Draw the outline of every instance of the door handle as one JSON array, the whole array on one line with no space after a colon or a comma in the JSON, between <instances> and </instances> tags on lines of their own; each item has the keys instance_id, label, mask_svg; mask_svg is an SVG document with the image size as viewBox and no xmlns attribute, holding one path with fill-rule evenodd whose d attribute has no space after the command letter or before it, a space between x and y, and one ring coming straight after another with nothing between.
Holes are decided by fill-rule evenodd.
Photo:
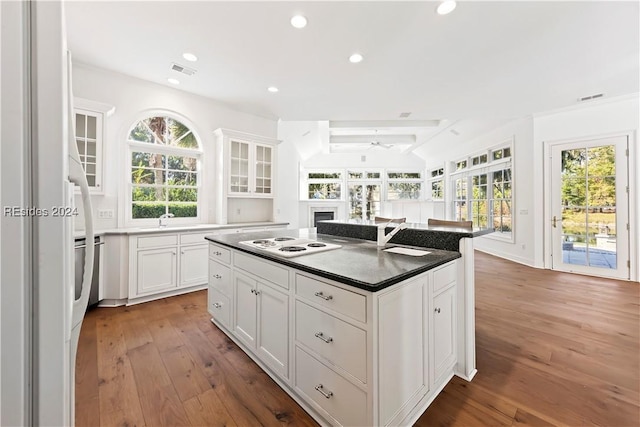
<instances>
[{"instance_id":1,"label":"door handle","mask_svg":"<svg viewBox=\"0 0 640 427\"><path fill-rule=\"evenodd\" d=\"M552 220L552 224L553 228L557 228L557 222L558 220L556 216L554 215Z\"/></svg>"}]
</instances>

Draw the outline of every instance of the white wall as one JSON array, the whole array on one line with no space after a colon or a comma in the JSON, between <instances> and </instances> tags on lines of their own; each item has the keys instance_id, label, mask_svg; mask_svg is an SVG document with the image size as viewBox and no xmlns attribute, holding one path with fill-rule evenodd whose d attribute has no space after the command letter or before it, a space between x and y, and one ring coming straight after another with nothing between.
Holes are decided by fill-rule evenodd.
<instances>
[{"instance_id":1,"label":"white wall","mask_svg":"<svg viewBox=\"0 0 640 427\"><path fill-rule=\"evenodd\" d=\"M411 170L424 171L424 160L412 153L404 154L398 152L383 150L368 150L361 153L328 153L329 123L325 121L280 121L278 125L278 138L282 141L278 148L278 198L276 202L276 220L289 222L292 228L309 227L309 206L337 206L339 219L345 219L347 214L347 201L300 201L300 170L309 168L330 169L358 168ZM383 202L381 216L406 216L408 221L419 222L433 209L428 202Z\"/></svg>"},{"instance_id":2,"label":"white wall","mask_svg":"<svg viewBox=\"0 0 640 427\"><path fill-rule=\"evenodd\" d=\"M214 159L215 145L214 130L221 127L275 138L277 130L276 121L236 111L222 104L207 98L121 74L76 63L73 68L73 82L74 96L115 106L115 113L108 118L105 126L104 175L103 185L104 195L93 196L94 216L97 230L124 226L124 207L119 201L126 176L125 158L127 151L125 138L130 127L145 111L158 109L172 111L186 118L193 127L193 131L199 136L204 149L203 176L204 180L202 193L205 198L206 210L204 217L204 222L215 222L213 185L215 163ZM116 216L112 219L97 219L97 209L113 209ZM83 228L83 224L78 221L77 228Z\"/></svg>"},{"instance_id":3,"label":"white wall","mask_svg":"<svg viewBox=\"0 0 640 427\"><path fill-rule=\"evenodd\" d=\"M631 228L631 241L632 277L638 278L637 274L640 263L640 255L638 249L638 231L640 224L640 199L637 192L640 187L640 176L636 171L640 163L640 152L637 141L638 130L640 126L640 106L638 93L628 96L588 103L579 107L537 115L534 119L534 169L535 173L533 178L535 183L534 192L541 202L535 208L536 217L543 218L544 213L542 199L544 194L543 159L544 142L587 139L604 136L631 134L629 163L630 177L629 188L631 212L630 222ZM544 266L543 239L545 230L543 220L534 223L535 229L536 246L541 248L536 257L536 266Z\"/></svg>"}]
</instances>

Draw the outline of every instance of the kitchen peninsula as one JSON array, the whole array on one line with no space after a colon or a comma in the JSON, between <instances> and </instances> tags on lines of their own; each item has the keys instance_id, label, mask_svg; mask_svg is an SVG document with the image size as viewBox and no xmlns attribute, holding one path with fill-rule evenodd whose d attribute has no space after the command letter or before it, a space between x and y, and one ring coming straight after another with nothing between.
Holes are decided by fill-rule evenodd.
<instances>
[{"instance_id":1,"label":"kitchen peninsula","mask_svg":"<svg viewBox=\"0 0 640 427\"><path fill-rule=\"evenodd\" d=\"M209 236L209 293L208 308L214 322L322 425L410 425L419 417L454 375L470 380L475 373L475 337L472 262L469 275L468 256L472 257L472 238L485 233L476 231L418 229L415 224L400 232L382 249L367 233L378 228L369 224L347 224L329 221L318 225L318 229L285 230ZM332 250L296 256L283 256L275 252L252 244L304 246L330 245ZM384 249L399 246L421 249L420 256L392 253ZM412 246L405 243L414 234ZM460 246L452 249L454 239ZM437 248L438 235L443 243Z\"/></svg>"}]
</instances>

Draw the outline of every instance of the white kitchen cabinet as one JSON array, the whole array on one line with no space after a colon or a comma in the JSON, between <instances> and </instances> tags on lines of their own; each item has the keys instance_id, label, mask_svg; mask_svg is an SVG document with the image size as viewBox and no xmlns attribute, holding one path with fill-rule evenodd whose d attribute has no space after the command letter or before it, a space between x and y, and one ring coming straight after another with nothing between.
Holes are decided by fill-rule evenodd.
<instances>
[{"instance_id":1,"label":"white kitchen cabinet","mask_svg":"<svg viewBox=\"0 0 640 427\"><path fill-rule=\"evenodd\" d=\"M433 346L434 354L434 380L443 375L447 370L455 361L455 347L456 343L455 336L456 325L455 320L456 301L455 294L455 287L449 287L448 289L435 296L432 304L433 334L434 342Z\"/></svg>"},{"instance_id":2,"label":"white kitchen cabinet","mask_svg":"<svg viewBox=\"0 0 640 427\"><path fill-rule=\"evenodd\" d=\"M234 291L235 305L234 332L238 338L255 351L263 362L267 363L272 369L285 378L288 376L288 351L289 347L288 320L289 298L287 294L261 282L255 280L239 272L234 272Z\"/></svg>"},{"instance_id":3,"label":"white kitchen cabinet","mask_svg":"<svg viewBox=\"0 0 640 427\"><path fill-rule=\"evenodd\" d=\"M129 238L129 285L128 304L147 301L203 288L208 283L208 256L209 246L204 240L204 236L208 233L159 233L148 235L134 235Z\"/></svg>"},{"instance_id":4,"label":"white kitchen cabinet","mask_svg":"<svg viewBox=\"0 0 640 427\"><path fill-rule=\"evenodd\" d=\"M159 292L174 289L177 285L177 247L170 247L159 249L141 250L137 252L136 263L137 271L135 293L136 296Z\"/></svg>"},{"instance_id":5,"label":"white kitchen cabinet","mask_svg":"<svg viewBox=\"0 0 640 427\"><path fill-rule=\"evenodd\" d=\"M185 287L207 283L208 277L208 266L207 261L209 245L205 243L202 244L186 246L182 246L180 250L180 277L179 286Z\"/></svg>"},{"instance_id":6,"label":"white kitchen cabinet","mask_svg":"<svg viewBox=\"0 0 640 427\"><path fill-rule=\"evenodd\" d=\"M209 310L213 316L212 320L289 393L302 401L306 410L323 425L409 425L415 421L443 389L453 375L457 359L456 346L456 321L457 261L452 261L377 292L370 292L327 279L233 249L212 243L209 253L218 254L210 263ZM233 295L228 299L222 292L229 292L222 277L233 276ZM229 304L233 313L230 329L227 321Z\"/></svg>"},{"instance_id":7,"label":"white kitchen cabinet","mask_svg":"<svg viewBox=\"0 0 640 427\"><path fill-rule=\"evenodd\" d=\"M100 194L104 193L103 184L104 181L103 176L104 152L103 144L104 138L105 119L115 111L115 107L110 105L79 98L74 98L75 126L75 138L80 158L81 163L84 169L90 191L96 194Z\"/></svg>"},{"instance_id":8,"label":"white kitchen cabinet","mask_svg":"<svg viewBox=\"0 0 640 427\"><path fill-rule=\"evenodd\" d=\"M224 179L226 196L231 197L249 197L270 198L274 197L275 150L279 141L274 139L226 129L217 129L214 133L218 139L218 153L224 161L225 169Z\"/></svg>"}]
</instances>

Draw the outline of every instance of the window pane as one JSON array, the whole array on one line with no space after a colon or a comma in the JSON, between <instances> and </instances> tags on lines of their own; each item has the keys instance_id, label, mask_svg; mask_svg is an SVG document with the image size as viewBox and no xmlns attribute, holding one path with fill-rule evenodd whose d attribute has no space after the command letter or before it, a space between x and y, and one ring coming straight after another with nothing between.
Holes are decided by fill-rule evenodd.
<instances>
[{"instance_id":1,"label":"window pane","mask_svg":"<svg viewBox=\"0 0 640 427\"><path fill-rule=\"evenodd\" d=\"M388 178L391 179L420 179L421 177L421 173L417 172L410 173L394 172L389 172L388 174Z\"/></svg>"},{"instance_id":2,"label":"window pane","mask_svg":"<svg viewBox=\"0 0 640 427\"><path fill-rule=\"evenodd\" d=\"M461 161L456 163L456 170L458 170L465 169L467 166L467 161L465 160Z\"/></svg>"},{"instance_id":3,"label":"window pane","mask_svg":"<svg viewBox=\"0 0 640 427\"><path fill-rule=\"evenodd\" d=\"M353 172L349 171L348 173L348 177L351 179L361 179L363 176L364 175L360 172Z\"/></svg>"},{"instance_id":4,"label":"window pane","mask_svg":"<svg viewBox=\"0 0 640 427\"><path fill-rule=\"evenodd\" d=\"M379 172L370 172L368 173L367 174L367 178L370 179L380 179L381 175Z\"/></svg>"},{"instance_id":5,"label":"window pane","mask_svg":"<svg viewBox=\"0 0 640 427\"><path fill-rule=\"evenodd\" d=\"M340 199L341 195L341 185L338 183L319 183L317 184L309 184L309 199Z\"/></svg>"},{"instance_id":6,"label":"window pane","mask_svg":"<svg viewBox=\"0 0 640 427\"><path fill-rule=\"evenodd\" d=\"M388 188L388 194L387 196L388 200L414 199L418 199L420 196L421 187L421 183L389 183Z\"/></svg>"},{"instance_id":7,"label":"window pane","mask_svg":"<svg viewBox=\"0 0 640 427\"><path fill-rule=\"evenodd\" d=\"M350 219L362 218L362 185L349 185L349 207L350 211L349 216Z\"/></svg>"},{"instance_id":8,"label":"window pane","mask_svg":"<svg viewBox=\"0 0 640 427\"><path fill-rule=\"evenodd\" d=\"M92 116L86 116L87 120L87 137L92 139L96 139L97 134L96 125L96 117Z\"/></svg>"},{"instance_id":9,"label":"window pane","mask_svg":"<svg viewBox=\"0 0 640 427\"><path fill-rule=\"evenodd\" d=\"M76 114L76 136L79 137L86 137L85 129L86 117L85 115L81 114Z\"/></svg>"},{"instance_id":10,"label":"window pane","mask_svg":"<svg viewBox=\"0 0 640 427\"><path fill-rule=\"evenodd\" d=\"M492 156L493 160L497 160L502 158L503 156L503 150L496 150L492 152Z\"/></svg>"},{"instance_id":11,"label":"window pane","mask_svg":"<svg viewBox=\"0 0 640 427\"><path fill-rule=\"evenodd\" d=\"M440 181L436 181L432 182L432 199L443 199L443 180L438 180Z\"/></svg>"},{"instance_id":12,"label":"window pane","mask_svg":"<svg viewBox=\"0 0 640 427\"><path fill-rule=\"evenodd\" d=\"M381 189L380 185L367 185L366 188L365 204L366 212L366 219L373 219L380 214Z\"/></svg>"},{"instance_id":13,"label":"window pane","mask_svg":"<svg viewBox=\"0 0 640 427\"><path fill-rule=\"evenodd\" d=\"M340 179L341 177L341 173L328 173L318 172L308 173L308 178L311 179Z\"/></svg>"},{"instance_id":14,"label":"window pane","mask_svg":"<svg viewBox=\"0 0 640 427\"><path fill-rule=\"evenodd\" d=\"M504 148L503 151L503 157L508 158L506 157L511 157L511 149L509 148Z\"/></svg>"},{"instance_id":15,"label":"window pane","mask_svg":"<svg viewBox=\"0 0 640 427\"><path fill-rule=\"evenodd\" d=\"M157 218L161 215L167 212L166 193L165 189L160 187L140 187L134 186L132 189L132 218Z\"/></svg>"}]
</instances>

